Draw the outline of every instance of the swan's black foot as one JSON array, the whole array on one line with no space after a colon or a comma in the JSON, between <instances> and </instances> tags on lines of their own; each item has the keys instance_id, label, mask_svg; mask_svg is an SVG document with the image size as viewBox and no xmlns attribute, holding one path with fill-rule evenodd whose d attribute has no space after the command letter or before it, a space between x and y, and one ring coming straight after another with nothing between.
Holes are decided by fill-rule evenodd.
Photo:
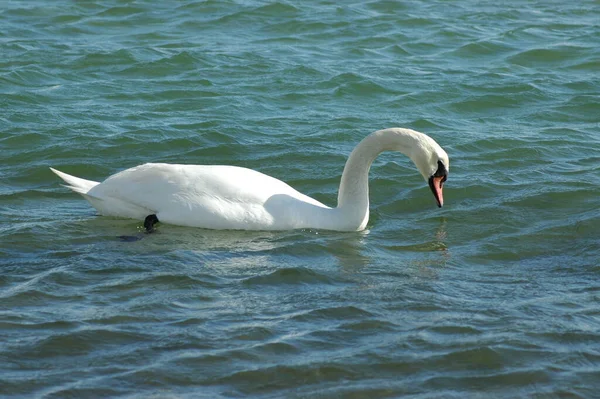
<instances>
[{"instance_id":1,"label":"swan's black foot","mask_svg":"<svg viewBox=\"0 0 600 399\"><path fill-rule=\"evenodd\" d=\"M155 214L151 214L146 217L144 221L144 226L146 230L147 233L151 233L155 231L154 226L155 224L159 222L158 218Z\"/></svg>"},{"instance_id":2,"label":"swan's black foot","mask_svg":"<svg viewBox=\"0 0 600 399\"><path fill-rule=\"evenodd\" d=\"M155 230L154 225L159 222L158 218L155 214L151 214L146 217L144 221L145 234L153 233ZM127 242L134 242L142 239L146 235L143 233L139 233L135 235L123 235L118 237L120 241Z\"/></svg>"}]
</instances>

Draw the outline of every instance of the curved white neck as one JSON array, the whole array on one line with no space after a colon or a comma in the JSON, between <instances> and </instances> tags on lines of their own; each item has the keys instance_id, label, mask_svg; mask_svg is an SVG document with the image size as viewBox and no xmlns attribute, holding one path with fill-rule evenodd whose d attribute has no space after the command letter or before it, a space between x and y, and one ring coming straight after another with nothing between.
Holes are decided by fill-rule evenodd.
<instances>
[{"instance_id":1,"label":"curved white neck","mask_svg":"<svg viewBox=\"0 0 600 399\"><path fill-rule=\"evenodd\" d=\"M369 135L358 144L349 156L344 168L338 194L338 205L335 210L337 222L341 224L348 230L360 230L364 229L369 219L369 188L368 184L369 172L372 163L381 152L389 150L399 151L414 160L415 153L421 146L423 135L412 130L395 128L377 131Z\"/></svg>"}]
</instances>

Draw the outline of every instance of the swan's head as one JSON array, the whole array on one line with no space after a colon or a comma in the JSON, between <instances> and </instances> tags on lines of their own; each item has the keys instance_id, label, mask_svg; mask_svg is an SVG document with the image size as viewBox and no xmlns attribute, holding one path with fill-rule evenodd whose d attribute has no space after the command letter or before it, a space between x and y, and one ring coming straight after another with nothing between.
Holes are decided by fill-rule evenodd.
<instances>
[{"instance_id":1,"label":"swan's head","mask_svg":"<svg viewBox=\"0 0 600 399\"><path fill-rule=\"evenodd\" d=\"M443 206L443 187L444 183L447 179L448 173L448 169L444 163L440 160L438 160L438 167L436 171L427 179L430 188L436 200L439 208Z\"/></svg>"},{"instance_id":2,"label":"swan's head","mask_svg":"<svg viewBox=\"0 0 600 399\"><path fill-rule=\"evenodd\" d=\"M442 207L444 202L443 199L443 186L448 177L449 169L449 159L447 154L435 140L425 134L406 129L410 135L412 139L408 141L410 147L408 151L409 156L413 161L421 174L428 183L437 203L438 207Z\"/></svg>"},{"instance_id":3,"label":"swan's head","mask_svg":"<svg viewBox=\"0 0 600 399\"><path fill-rule=\"evenodd\" d=\"M444 202L443 197L443 186L448 177L449 169L449 158L445 151L432 139L426 136L429 140L425 141L424 145L420 150L414 160L417 167L422 175L428 183L437 203L438 207L442 207Z\"/></svg>"}]
</instances>

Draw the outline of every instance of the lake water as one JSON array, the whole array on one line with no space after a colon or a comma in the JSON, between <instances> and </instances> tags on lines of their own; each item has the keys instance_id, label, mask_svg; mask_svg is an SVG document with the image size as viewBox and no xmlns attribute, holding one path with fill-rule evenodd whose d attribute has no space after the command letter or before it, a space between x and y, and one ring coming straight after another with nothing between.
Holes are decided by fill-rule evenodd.
<instances>
[{"instance_id":1,"label":"lake water","mask_svg":"<svg viewBox=\"0 0 600 399\"><path fill-rule=\"evenodd\" d=\"M358 398L593 398L600 393L600 3L596 1L491 2L465 1L270 2L221 0L164 2L103 0L55 1L3 1L0 8L0 395L21 397ZM371 169L371 220L365 233L343 233L309 230L281 232L216 231L160 225L158 232L136 242L122 242L116 237L140 231L139 221L99 217L84 199L61 186L48 166L94 181L144 162L240 165L268 173L327 204L334 205L343 165L354 145L372 131L395 126L415 129L433 136L450 154L451 167L442 210L437 208L428 187L407 158L394 152L381 155Z\"/></svg>"}]
</instances>

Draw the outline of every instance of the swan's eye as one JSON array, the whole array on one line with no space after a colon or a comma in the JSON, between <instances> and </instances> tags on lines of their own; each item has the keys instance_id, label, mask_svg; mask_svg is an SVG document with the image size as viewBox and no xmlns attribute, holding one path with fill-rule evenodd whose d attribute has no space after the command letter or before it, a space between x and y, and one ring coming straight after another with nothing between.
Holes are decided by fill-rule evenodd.
<instances>
[{"instance_id":1,"label":"swan's eye","mask_svg":"<svg viewBox=\"0 0 600 399\"><path fill-rule=\"evenodd\" d=\"M442 188L444 183L447 179L448 172L445 166L442 162L438 160L438 167L436 171L432 176L432 178L434 177L441 178L439 181L439 187Z\"/></svg>"},{"instance_id":2,"label":"swan's eye","mask_svg":"<svg viewBox=\"0 0 600 399\"><path fill-rule=\"evenodd\" d=\"M438 160L437 165L438 163L438 167L436 171L433 175L435 177L443 177L442 183L443 182L446 180L448 172L445 166L442 162Z\"/></svg>"}]
</instances>

